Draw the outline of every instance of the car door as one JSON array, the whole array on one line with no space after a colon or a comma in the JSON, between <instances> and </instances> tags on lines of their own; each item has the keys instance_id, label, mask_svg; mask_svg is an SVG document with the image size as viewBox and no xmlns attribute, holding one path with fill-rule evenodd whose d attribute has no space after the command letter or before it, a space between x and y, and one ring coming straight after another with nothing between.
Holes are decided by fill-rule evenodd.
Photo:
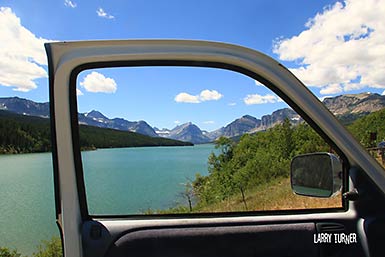
<instances>
[{"instance_id":1,"label":"car door","mask_svg":"<svg viewBox=\"0 0 385 257\"><path fill-rule=\"evenodd\" d=\"M385 174L382 168L356 141L353 137L306 87L286 68L268 56L250 49L222 43L176 40L130 40L126 41L95 41L47 43L46 48L49 64L50 103L56 211L56 220L62 236L64 256L250 256L381 256L384 251L384 213ZM269 211L215 212L140 215L136 214L98 215L90 211L84 171L84 157L81 152L80 142L77 89L79 73L93 69L124 67L206 67L232 71L246 76L263 84L284 101L332 147L343 163L343 184L338 208L331 208Z\"/></svg>"}]
</instances>

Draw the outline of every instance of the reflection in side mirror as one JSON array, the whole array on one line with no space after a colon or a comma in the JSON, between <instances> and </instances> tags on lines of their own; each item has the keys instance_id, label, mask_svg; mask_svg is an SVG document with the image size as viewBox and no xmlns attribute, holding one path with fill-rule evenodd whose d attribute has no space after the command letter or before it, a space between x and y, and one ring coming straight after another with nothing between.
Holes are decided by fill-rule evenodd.
<instances>
[{"instance_id":1,"label":"reflection in side mirror","mask_svg":"<svg viewBox=\"0 0 385 257\"><path fill-rule=\"evenodd\" d=\"M338 157L329 153L314 153L310 154L301 155L294 157L291 163L291 185L292 189L296 194L315 197L331 197L340 191L342 183L342 165Z\"/></svg>"}]
</instances>

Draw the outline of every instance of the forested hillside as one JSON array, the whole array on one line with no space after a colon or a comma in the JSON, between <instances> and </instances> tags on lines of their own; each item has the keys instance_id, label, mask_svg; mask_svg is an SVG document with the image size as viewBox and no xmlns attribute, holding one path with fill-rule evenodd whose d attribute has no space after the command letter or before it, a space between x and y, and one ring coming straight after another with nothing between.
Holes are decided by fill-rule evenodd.
<instances>
[{"instance_id":1,"label":"forested hillside","mask_svg":"<svg viewBox=\"0 0 385 257\"><path fill-rule=\"evenodd\" d=\"M380 142L385 140L385 109L378 111L361 118L357 120L352 124L348 128L360 143L366 147L371 147L376 145ZM376 140L370 140L370 133L376 133Z\"/></svg>"},{"instance_id":2,"label":"forested hillside","mask_svg":"<svg viewBox=\"0 0 385 257\"><path fill-rule=\"evenodd\" d=\"M137 133L127 131L123 131L111 129L100 128L86 125L80 125L80 143L81 147L94 148L108 148L131 147L156 146L189 146L194 145L188 142L184 142L171 139L157 137L153 137L147 136Z\"/></svg>"},{"instance_id":3,"label":"forested hillside","mask_svg":"<svg viewBox=\"0 0 385 257\"><path fill-rule=\"evenodd\" d=\"M247 134L243 135L238 143L234 143L232 140L222 137L216 143L216 147L221 149L220 155L211 154L208 159L209 169L209 176L202 176L197 174L195 179L192 183L192 188L198 203L196 208L204 208L205 206L217 203L238 194L244 196L247 191L278 178L289 177L289 166L292 158L296 155L304 153L328 151L329 147L308 125L303 123L293 127L287 118L284 123L266 131L253 134Z\"/></svg>"},{"instance_id":4,"label":"forested hillside","mask_svg":"<svg viewBox=\"0 0 385 257\"><path fill-rule=\"evenodd\" d=\"M51 147L50 138L50 131L49 120L47 119L31 116L24 116L5 111L0 111L0 153L19 153L42 152L50 151Z\"/></svg>"},{"instance_id":5,"label":"forested hillside","mask_svg":"<svg viewBox=\"0 0 385 257\"><path fill-rule=\"evenodd\" d=\"M49 119L42 118L31 116L26 116L4 111L0 111L0 153L20 153L43 152L50 151L51 147L50 140L50 126ZM175 146L190 145L192 144L184 142L168 139L151 137L131 132L100 128L82 125L80 128L80 145L82 149L108 148L117 147L161 146Z\"/></svg>"}]
</instances>

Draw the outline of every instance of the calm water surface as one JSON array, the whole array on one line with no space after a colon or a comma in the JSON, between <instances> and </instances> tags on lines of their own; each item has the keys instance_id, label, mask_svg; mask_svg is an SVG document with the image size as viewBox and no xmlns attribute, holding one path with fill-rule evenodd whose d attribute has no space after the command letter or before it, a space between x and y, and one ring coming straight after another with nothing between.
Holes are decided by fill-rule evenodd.
<instances>
[{"instance_id":1,"label":"calm water surface","mask_svg":"<svg viewBox=\"0 0 385 257\"><path fill-rule=\"evenodd\" d=\"M186 203L178 194L184 190L184 183L189 179L193 179L196 173L207 174L207 159L209 154L215 150L213 145L198 145L191 147L156 147L136 148L102 149L82 153L89 212L93 214L127 214L142 213L149 209L163 209ZM31 254L42 240L46 240L59 235L55 222L52 166L51 153L37 154L7 155L0 156L0 245L18 249L22 254Z\"/></svg>"},{"instance_id":2,"label":"calm water surface","mask_svg":"<svg viewBox=\"0 0 385 257\"><path fill-rule=\"evenodd\" d=\"M0 156L0 246L6 246L10 248L17 248L20 253L29 254L36 250L36 245L43 240L49 239L54 235L59 235L55 222L53 183L51 153L37 154L7 155Z\"/></svg>"}]
</instances>

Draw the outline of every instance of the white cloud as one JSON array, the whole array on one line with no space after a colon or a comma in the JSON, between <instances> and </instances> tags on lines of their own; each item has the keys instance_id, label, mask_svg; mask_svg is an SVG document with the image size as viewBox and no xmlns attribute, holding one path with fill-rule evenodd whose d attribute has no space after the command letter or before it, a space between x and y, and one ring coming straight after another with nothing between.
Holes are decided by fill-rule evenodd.
<instances>
[{"instance_id":1,"label":"white cloud","mask_svg":"<svg viewBox=\"0 0 385 257\"><path fill-rule=\"evenodd\" d=\"M243 99L245 104L248 105L261 104L272 103L281 102L282 100L277 96L270 94L265 95L253 94L249 94Z\"/></svg>"},{"instance_id":2,"label":"white cloud","mask_svg":"<svg viewBox=\"0 0 385 257\"><path fill-rule=\"evenodd\" d=\"M103 8L99 7L96 11L97 15L100 17L108 19L114 19L115 17L105 12Z\"/></svg>"},{"instance_id":3,"label":"white cloud","mask_svg":"<svg viewBox=\"0 0 385 257\"><path fill-rule=\"evenodd\" d=\"M182 123L178 120L175 120L174 123L175 124L179 124Z\"/></svg>"},{"instance_id":4,"label":"white cloud","mask_svg":"<svg viewBox=\"0 0 385 257\"><path fill-rule=\"evenodd\" d=\"M222 98L224 96L215 90L208 90L206 89L201 92L199 97L200 101L205 101L218 100Z\"/></svg>"},{"instance_id":5,"label":"white cloud","mask_svg":"<svg viewBox=\"0 0 385 257\"><path fill-rule=\"evenodd\" d=\"M325 87L320 90L320 93L324 95L333 94L331 95L340 93L344 90L343 89L340 84L331 84Z\"/></svg>"},{"instance_id":6,"label":"white cloud","mask_svg":"<svg viewBox=\"0 0 385 257\"><path fill-rule=\"evenodd\" d=\"M343 85L344 91L360 90L361 89L365 88L366 86L360 83L347 83Z\"/></svg>"},{"instance_id":7,"label":"white cloud","mask_svg":"<svg viewBox=\"0 0 385 257\"><path fill-rule=\"evenodd\" d=\"M70 0L65 0L64 5L71 8L76 8L77 6L78 5L74 2Z\"/></svg>"},{"instance_id":8,"label":"white cloud","mask_svg":"<svg viewBox=\"0 0 385 257\"><path fill-rule=\"evenodd\" d=\"M318 98L322 103L326 98L330 98L333 96L321 96L323 97L318 97Z\"/></svg>"},{"instance_id":9,"label":"white cloud","mask_svg":"<svg viewBox=\"0 0 385 257\"><path fill-rule=\"evenodd\" d=\"M77 96L80 96L84 95L82 91L77 88L76 91Z\"/></svg>"},{"instance_id":10,"label":"white cloud","mask_svg":"<svg viewBox=\"0 0 385 257\"><path fill-rule=\"evenodd\" d=\"M202 122L205 124L215 124L215 121L209 120L207 121Z\"/></svg>"},{"instance_id":11,"label":"white cloud","mask_svg":"<svg viewBox=\"0 0 385 257\"><path fill-rule=\"evenodd\" d=\"M384 90L381 95L385 95L385 90Z\"/></svg>"},{"instance_id":12,"label":"white cloud","mask_svg":"<svg viewBox=\"0 0 385 257\"><path fill-rule=\"evenodd\" d=\"M190 95L190 94L183 92L181 93L180 93L173 99L177 102L190 103L200 103L199 98L199 96Z\"/></svg>"},{"instance_id":13,"label":"white cloud","mask_svg":"<svg viewBox=\"0 0 385 257\"><path fill-rule=\"evenodd\" d=\"M256 86L264 86L262 83L256 80L254 80Z\"/></svg>"},{"instance_id":14,"label":"white cloud","mask_svg":"<svg viewBox=\"0 0 385 257\"><path fill-rule=\"evenodd\" d=\"M105 77L103 74L93 71L85 77L83 81L79 83L81 86L86 89L86 91L95 93L99 92L106 93L114 93L117 89L117 85L114 79Z\"/></svg>"},{"instance_id":15,"label":"white cloud","mask_svg":"<svg viewBox=\"0 0 385 257\"><path fill-rule=\"evenodd\" d=\"M335 85L339 84L343 91L350 91L355 89L368 87L377 88L385 88L385 44L385 21L384 17L385 9L385 0L347 0L342 3L338 2L326 8L306 23L306 29L297 35L286 39L279 39L274 45L274 53L278 54L281 60L299 62L299 67L290 70L307 85L320 88L322 92L326 94L332 90L338 91Z\"/></svg>"},{"instance_id":16,"label":"white cloud","mask_svg":"<svg viewBox=\"0 0 385 257\"><path fill-rule=\"evenodd\" d=\"M234 102L232 102L227 105L231 106L235 106L237 104Z\"/></svg>"},{"instance_id":17,"label":"white cloud","mask_svg":"<svg viewBox=\"0 0 385 257\"><path fill-rule=\"evenodd\" d=\"M12 10L11 8L5 7L0 7L0 85L14 88L17 91L27 92L33 89L37 88L36 79L47 77L47 71L42 67L47 65L47 60L44 48L44 43L50 41L46 39L37 37L22 25L20 20Z\"/></svg>"},{"instance_id":18,"label":"white cloud","mask_svg":"<svg viewBox=\"0 0 385 257\"><path fill-rule=\"evenodd\" d=\"M206 90L208 89L201 91L199 95L193 95L183 92L178 94L174 99L176 102L191 103L199 103L207 101L215 101L220 99L224 96L215 90Z\"/></svg>"}]
</instances>

